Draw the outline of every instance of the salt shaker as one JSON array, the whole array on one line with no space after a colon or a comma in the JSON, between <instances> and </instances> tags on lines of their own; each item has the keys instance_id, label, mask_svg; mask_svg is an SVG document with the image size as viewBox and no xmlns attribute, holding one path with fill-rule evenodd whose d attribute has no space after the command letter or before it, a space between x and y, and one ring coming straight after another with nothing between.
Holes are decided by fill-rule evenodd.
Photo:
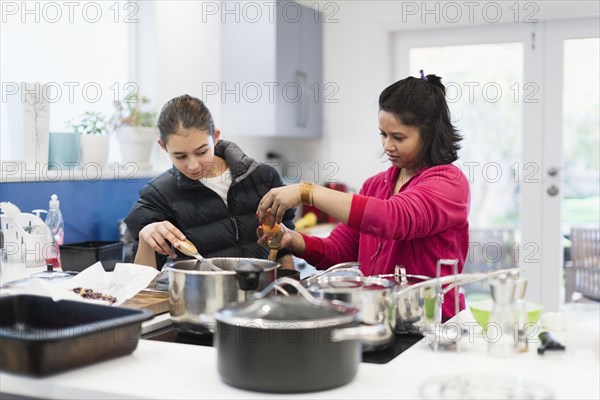
<instances>
[{"instance_id":1,"label":"salt shaker","mask_svg":"<svg viewBox=\"0 0 600 400\"><path fill-rule=\"evenodd\" d=\"M514 301L515 297L515 284L513 280L508 278L506 274L501 274L498 279L491 282L491 292L494 303L486 329L484 333L484 337L488 343L488 353L496 356L505 357L509 356L515 353L515 341L512 333L516 319L515 305Z\"/></svg>"}]
</instances>

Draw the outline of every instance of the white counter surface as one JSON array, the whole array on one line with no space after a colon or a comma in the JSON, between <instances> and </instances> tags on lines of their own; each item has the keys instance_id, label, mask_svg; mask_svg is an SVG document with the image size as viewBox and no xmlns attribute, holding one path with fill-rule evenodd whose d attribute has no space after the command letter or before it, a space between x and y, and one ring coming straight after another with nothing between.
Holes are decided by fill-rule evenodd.
<instances>
[{"instance_id":1,"label":"white counter surface","mask_svg":"<svg viewBox=\"0 0 600 400\"><path fill-rule=\"evenodd\" d=\"M566 308L568 330L555 334L567 348L564 352L548 352L543 357L536 354L537 344L530 344L528 353L517 354L508 358L496 358L487 354L485 341L476 333L474 340L465 342L469 349L463 352L433 352L427 344L421 341L387 364L379 365L361 363L356 377L351 383L333 390L293 395L269 394L240 390L227 385L220 380L216 367L217 349L209 347L141 340L137 349L130 355L45 378L32 378L0 372L0 392L42 398L71 398L100 399L117 398L196 399L279 398L283 397L356 399L361 398L395 399L422 398L422 388L428 392L439 377L455 374L467 379L478 376L482 379L490 379L490 384L507 381L512 384L521 383L526 388L541 387L557 399L600 399L599 304L584 304ZM470 319L470 313L466 312L465 319Z\"/></svg>"}]
</instances>

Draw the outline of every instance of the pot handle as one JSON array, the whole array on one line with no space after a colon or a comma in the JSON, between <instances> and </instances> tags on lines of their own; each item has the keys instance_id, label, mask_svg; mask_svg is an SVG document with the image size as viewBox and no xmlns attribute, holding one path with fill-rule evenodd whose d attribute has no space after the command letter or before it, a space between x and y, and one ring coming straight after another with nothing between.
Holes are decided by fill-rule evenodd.
<instances>
[{"instance_id":1,"label":"pot handle","mask_svg":"<svg viewBox=\"0 0 600 400\"><path fill-rule=\"evenodd\" d=\"M256 290L258 286L259 282L260 275L263 270L260 266L249 262L246 262L235 268L234 270L236 273L236 278L239 286L241 290L247 291Z\"/></svg>"},{"instance_id":2,"label":"pot handle","mask_svg":"<svg viewBox=\"0 0 600 400\"><path fill-rule=\"evenodd\" d=\"M388 278L393 278L394 282L402 287L402 288L410 286L408 279L418 279L422 281L427 281L435 278L433 278L428 276L415 274L406 274L405 268L401 265L396 265L395 269L393 274L380 274L375 276L385 279Z\"/></svg>"},{"instance_id":3,"label":"pot handle","mask_svg":"<svg viewBox=\"0 0 600 400\"><path fill-rule=\"evenodd\" d=\"M320 283L323 283L335 287L335 283L334 276L339 272L348 272L355 273L359 278L364 278L365 276L362 271L352 268L339 268L333 271L332 271L326 275L322 275L316 280ZM364 286L363 280L359 281L361 287ZM307 282L313 285L313 279Z\"/></svg>"},{"instance_id":4,"label":"pot handle","mask_svg":"<svg viewBox=\"0 0 600 400\"><path fill-rule=\"evenodd\" d=\"M323 271L320 271L311 276L306 279L306 281L311 282L325 275L329 274L334 271L341 269L349 270L353 267L362 265L358 262L345 262L343 263L336 264ZM364 277L364 274L359 269L359 274Z\"/></svg>"},{"instance_id":5,"label":"pot handle","mask_svg":"<svg viewBox=\"0 0 600 400\"><path fill-rule=\"evenodd\" d=\"M441 324L442 320L442 304L444 300L444 295L441 282L439 280L441 276L441 265L448 265L453 267L453 276L454 280L453 284L458 287L459 283L458 264L458 259L438 259L436 266L436 277L438 280L438 284L436 288L436 300L434 312L434 321ZM455 293L455 315L459 315L458 314L460 310L459 305L459 295L458 290Z\"/></svg>"},{"instance_id":6,"label":"pot handle","mask_svg":"<svg viewBox=\"0 0 600 400\"><path fill-rule=\"evenodd\" d=\"M329 337L331 342L339 342L353 340L375 341L383 339L389 336L390 332L383 323L376 325L362 325L355 327L337 329L333 329Z\"/></svg>"},{"instance_id":7,"label":"pot handle","mask_svg":"<svg viewBox=\"0 0 600 400\"><path fill-rule=\"evenodd\" d=\"M285 296L289 296L289 293L282 288L281 286L285 284L293 286L306 300L318 306L323 306L332 307L329 303L316 298L310 294L310 292L300 283L296 280L288 277L281 277L271 283L260 292L252 296L253 299L262 298L267 296L273 289L278 290L284 294Z\"/></svg>"},{"instance_id":8,"label":"pot handle","mask_svg":"<svg viewBox=\"0 0 600 400\"><path fill-rule=\"evenodd\" d=\"M406 275L406 269L401 265L396 265L395 267L394 274L394 278L396 282L399 282L402 287L404 287L408 285L408 281Z\"/></svg>"},{"instance_id":9,"label":"pot handle","mask_svg":"<svg viewBox=\"0 0 600 400\"><path fill-rule=\"evenodd\" d=\"M445 276L438 278L431 278L430 280L419 282L415 284L404 287L398 286L395 294L396 296L404 294L418 289L425 288L432 288L438 285L447 285L455 280L454 276L450 275L451 276Z\"/></svg>"},{"instance_id":10,"label":"pot handle","mask_svg":"<svg viewBox=\"0 0 600 400\"><path fill-rule=\"evenodd\" d=\"M463 285L471 283L485 279L494 277L498 275L505 274L509 275L522 272L525 270L518 268L511 268L507 269L503 269L487 272L481 273L463 274L459 275L457 281L451 283L442 290L444 295L454 288L459 285Z\"/></svg>"},{"instance_id":11,"label":"pot handle","mask_svg":"<svg viewBox=\"0 0 600 400\"><path fill-rule=\"evenodd\" d=\"M147 286L147 288L156 289L158 289L159 285L159 281L167 275L168 275L169 270L167 268L163 268L152 280Z\"/></svg>"},{"instance_id":12,"label":"pot handle","mask_svg":"<svg viewBox=\"0 0 600 400\"><path fill-rule=\"evenodd\" d=\"M289 296L289 294L286 290L282 288L282 285L288 284L294 287L300 293L304 294L305 291L308 296L312 297L308 291L296 280L288 277L282 277L272 282L267 286L260 292L252 296L254 299L266 297L272 290L277 290L286 296Z\"/></svg>"},{"instance_id":13,"label":"pot handle","mask_svg":"<svg viewBox=\"0 0 600 400\"><path fill-rule=\"evenodd\" d=\"M401 265L396 265L393 276L395 281L401 285L401 287L405 287L409 285L408 278L419 279L423 281L429 280L433 278L428 276L412 274L407 274L405 268Z\"/></svg>"}]
</instances>

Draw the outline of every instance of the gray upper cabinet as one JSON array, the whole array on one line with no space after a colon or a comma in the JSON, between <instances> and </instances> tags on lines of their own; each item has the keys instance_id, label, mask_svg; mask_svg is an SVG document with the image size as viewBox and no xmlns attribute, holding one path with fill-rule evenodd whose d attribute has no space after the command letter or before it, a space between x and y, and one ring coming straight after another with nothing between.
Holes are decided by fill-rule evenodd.
<instances>
[{"instance_id":1,"label":"gray upper cabinet","mask_svg":"<svg viewBox=\"0 0 600 400\"><path fill-rule=\"evenodd\" d=\"M224 134L231 135L296 137L317 137L321 135L322 125L322 107L324 86L322 80L322 16L318 11L291 1L281 1L270 3L253 3L253 9L241 7L235 12L223 14L221 18L221 108L222 112L220 125Z\"/></svg>"}]
</instances>

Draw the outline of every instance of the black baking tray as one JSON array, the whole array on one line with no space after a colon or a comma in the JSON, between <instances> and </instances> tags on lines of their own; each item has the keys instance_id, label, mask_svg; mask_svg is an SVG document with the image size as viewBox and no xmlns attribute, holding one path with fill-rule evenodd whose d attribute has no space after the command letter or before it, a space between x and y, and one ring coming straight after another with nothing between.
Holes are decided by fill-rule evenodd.
<instances>
[{"instance_id":1,"label":"black baking tray","mask_svg":"<svg viewBox=\"0 0 600 400\"><path fill-rule=\"evenodd\" d=\"M124 247L122 242L118 241L114 242L110 241L91 241L85 242L60 245L60 252L62 268L65 271L76 271L80 272L97 262L101 260L103 268L107 271L113 271L117 263L123 261L124 257Z\"/></svg>"},{"instance_id":2,"label":"black baking tray","mask_svg":"<svg viewBox=\"0 0 600 400\"><path fill-rule=\"evenodd\" d=\"M38 376L44 376L132 353L138 345L142 322L152 318L153 314L149 311L65 300L55 302L51 298L31 295L18 295L14 296L0 296L0 369L11 373Z\"/></svg>"}]
</instances>

